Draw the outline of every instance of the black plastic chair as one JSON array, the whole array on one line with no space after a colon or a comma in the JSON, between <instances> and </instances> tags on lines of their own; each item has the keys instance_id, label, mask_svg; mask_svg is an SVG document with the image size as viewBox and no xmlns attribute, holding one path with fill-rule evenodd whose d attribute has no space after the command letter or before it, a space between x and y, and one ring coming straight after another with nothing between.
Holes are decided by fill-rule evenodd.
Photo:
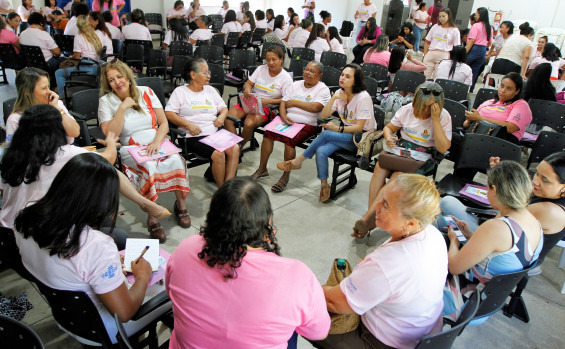
<instances>
[{"instance_id":1,"label":"black plastic chair","mask_svg":"<svg viewBox=\"0 0 565 349\"><path fill-rule=\"evenodd\" d=\"M367 89L366 90L369 94L374 103L376 103L376 98L379 86L379 82L375 79L371 77L366 77L364 78L365 84Z\"/></svg>"},{"instance_id":2,"label":"black plastic chair","mask_svg":"<svg viewBox=\"0 0 565 349\"><path fill-rule=\"evenodd\" d=\"M211 45L209 46L200 46L195 49L194 53L194 57L199 57L205 59L208 63L223 64L223 48Z\"/></svg>"},{"instance_id":3,"label":"black plastic chair","mask_svg":"<svg viewBox=\"0 0 565 349\"><path fill-rule=\"evenodd\" d=\"M144 61L143 61L145 65L147 64L150 54L151 50L153 50L153 42L150 40L134 40L126 39L124 43L125 47L125 52L126 56L128 55L127 51L130 45L133 44L142 45L144 49L144 53L143 55Z\"/></svg>"},{"instance_id":4,"label":"black plastic chair","mask_svg":"<svg viewBox=\"0 0 565 349\"><path fill-rule=\"evenodd\" d=\"M64 35L56 34L54 38L55 41L57 45L65 56L72 56L74 53L74 36L72 35Z\"/></svg>"},{"instance_id":5,"label":"black plastic chair","mask_svg":"<svg viewBox=\"0 0 565 349\"><path fill-rule=\"evenodd\" d=\"M7 120L9 116L12 112L14 105L16 101L17 97L12 97L14 98L10 98L3 101L3 116L4 124L6 125Z\"/></svg>"},{"instance_id":6,"label":"black plastic chair","mask_svg":"<svg viewBox=\"0 0 565 349\"><path fill-rule=\"evenodd\" d=\"M25 30L30 27L30 24L27 22L21 22L19 26L19 33L18 35L22 33Z\"/></svg>"},{"instance_id":7,"label":"black plastic chair","mask_svg":"<svg viewBox=\"0 0 565 349\"><path fill-rule=\"evenodd\" d=\"M551 101L538 99L530 99L528 103L532 112L532 124L535 124L539 126L547 126L558 132L565 132L565 105L563 104Z\"/></svg>"},{"instance_id":8,"label":"black plastic chair","mask_svg":"<svg viewBox=\"0 0 565 349\"><path fill-rule=\"evenodd\" d=\"M301 47L297 47L292 49L292 60L300 60L311 61L315 60L315 52L313 49Z\"/></svg>"},{"instance_id":9,"label":"black plastic chair","mask_svg":"<svg viewBox=\"0 0 565 349\"><path fill-rule=\"evenodd\" d=\"M200 46L204 46L211 45L211 39L207 40L196 40L195 44L193 44L197 47Z\"/></svg>"},{"instance_id":10,"label":"black plastic chair","mask_svg":"<svg viewBox=\"0 0 565 349\"><path fill-rule=\"evenodd\" d=\"M3 42L0 46L0 66L4 69L11 69L18 70L24 68L23 62L20 61L12 44L5 44ZM5 72L3 72L3 83L7 83L7 80Z\"/></svg>"},{"instance_id":11,"label":"black plastic chair","mask_svg":"<svg viewBox=\"0 0 565 349\"><path fill-rule=\"evenodd\" d=\"M115 348L107 332L98 310L90 298L85 292L60 290L49 287L38 281L36 281L39 290L46 299L50 306L54 318L60 327L73 334L80 337L99 344L104 348ZM130 342L135 343L135 347L141 348L149 345L150 348L158 348L157 339L156 326L160 319L158 318L150 322L150 323L135 334L129 337ZM164 291L142 305L138 311L132 318L132 320L138 320L157 308L171 301ZM140 335L149 332L148 336L140 342L137 341Z\"/></svg>"},{"instance_id":12,"label":"black plastic chair","mask_svg":"<svg viewBox=\"0 0 565 349\"><path fill-rule=\"evenodd\" d=\"M142 45L130 43L127 46L125 57L125 63L134 68L140 73L143 71L144 61L144 53L145 49Z\"/></svg>"},{"instance_id":13,"label":"black plastic chair","mask_svg":"<svg viewBox=\"0 0 565 349\"><path fill-rule=\"evenodd\" d=\"M324 52L323 52L321 56L320 61L326 67L332 67L336 68L340 70L344 68L347 63L347 55L341 53L326 51Z\"/></svg>"},{"instance_id":14,"label":"black plastic chair","mask_svg":"<svg viewBox=\"0 0 565 349\"><path fill-rule=\"evenodd\" d=\"M124 43L122 40L116 39L112 39L113 53L113 54L107 56L112 56L117 58L122 61L123 61L123 49Z\"/></svg>"},{"instance_id":15,"label":"black plastic chair","mask_svg":"<svg viewBox=\"0 0 565 349\"><path fill-rule=\"evenodd\" d=\"M239 41L237 47L240 48L246 48L251 47L248 45L250 45L253 32L251 31L244 31L239 38Z\"/></svg>"},{"instance_id":16,"label":"black plastic chair","mask_svg":"<svg viewBox=\"0 0 565 349\"><path fill-rule=\"evenodd\" d=\"M476 315L480 304L480 292L475 291L467 301L457 321L448 329L436 334L427 335L421 339L415 349L450 349L456 338Z\"/></svg>"},{"instance_id":17,"label":"black plastic chair","mask_svg":"<svg viewBox=\"0 0 565 349\"><path fill-rule=\"evenodd\" d=\"M161 77L166 80L167 74L167 55L166 51L160 50L151 50L149 59L146 71L146 76L154 76Z\"/></svg>"},{"instance_id":18,"label":"black plastic chair","mask_svg":"<svg viewBox=\"0 0 565 349\"><path fill-rule=\"evenodd\" d=\"M98 144L97 139L106 139L99 125L98 119L99 89L88 89L77 92L72 95L72 110L69 111L81 128L80 134L76 141L79 146L88 146L95 145L98 149L105 146Z\"/></svg>"},{"instance_id":19,"label":"black plastic chair","mask_svg":"<svg viewBox=\"0 0 565 349\"><path fill-rule=\"evenodd\" d=\"M161 103L163 109L164 109L166 104L165 101L165 96L163 86L163 81L158 77L144 77L140 78L137 78L135 83L139 86L146 86L151 88Z\"/></svg>"},{"instance_id":20,"label":"black plastic chair","mask_svg":"<svg viewBox=\"0 0 565 349\"><path fill-rule=\"evenodd\" d=\"M330 199L335 200L342 193L355 187L357 183L357 178L355 174L355 170L358 166L358 159L356 155L357 151L352 152L345 150L338 150L330 156L334 163L332 173L332 181L330 187ZM374 106L374 117L377 124L377 129L381 131L384 127L385 112L377 106ZM372 169L368 169L372 172Z\"/></svg>"},{"instance_id":21,"label":"black plastic chair","mask_svg":"<svg viewBox=\"0 0 565 349\"><path fill-rule=\"evenodd\" d=\"M497 92L497 89L485 88L481 88L477 93L473 104L473 108L476 109L483 103L488 100L492 99L496 96Z\"/></svg>"},{"instance_id":22,"label":"black plastic chair","mask_svg":"<svg viewBox=\"0 0 565 349\"><path fill-rule=\"evenodd\" d=\"M224 34L222 33L218 33L220 34L214 34L211 39L210 42L211 45L221 48L223 51L224 39Z\"/></svg>"},{"instance_id":23,"label":"black plastic chair","mask_svg":"<svg viewBox=\"0 0 565 349\"><path fill-rule=\"evenodd\" d=\"M193 48L191 43L187 42L179 41L172 41L170 45L169 46L169 53L168 55L172 57L179 55L180 56L192 56L193 52Z\"/></svg>"},{"instance_id":24,"label":"black plastic chair","mask_svg":"<svg viewBox=\"0 0 565 349\"><path fill-rule=\"evenodd\" d=\"M150 34L154 34L159 35L160 42L160 46L161 45L164 38L164 31L162 18L162 14L160 13L145 13L145 18L149 26L148 27ZM153 28L150 26L157 26L160 28Z\"/></svg>"},{"instance_id":25,"label":"black plastic chair","mask_svg":"<svg viewBox=\"0 0 565 349\"><path fill-rule=\"evenodd\" d=\"M333 92L339 89L339 80L341 75L341 71L335 68L331 67L324 67L324 73L321 79L321 81L325 83L332 92Z\"/></svg>"},{"instance_id":26,"label":"black plastic chair","mask_svg":"<svg viewBox=\"0 0 565 349\"><path fill-rule=\"evenodd\" d=\"M229 56L228 71L232 74L236 69L240 69L249 70L255 67L255 55L254 51L248 50L239 49L235 49L230 52ZM226 85L235 87L239 89L242 88L245 82L245 79L239 81L228 76L226 76L225 81Z\"/></svg>"},{"instance_id":27,"label":"black plastic chair","mask_svg":"<svg viewBox=\"0 0 565 349\"><path fill-rule=\"evenodd\" d=\"M228 33L227 38L225 41L224 48L224 54L227 55L238 46L239 40L239 32L232 32Z\"/></svg>"},{"instance_id":28,"label":"black plastic chair","mask_svg":"<svg viewBox=\"0 0 565 349\"><path fill-rule=\"evenodd\" d=\"M6 348L40 349L45 348L40 338L35 331L34 331L28 326L21 322L6 316L0 314L0 335L2 346Z\"/></svg>"},{"instance_id":29,"label":"black plastic chair","mask_svg":"<svg viewBox=\"0 0 565 349\"><path fill-rule=\"evenodd\" d=\"M223 67L219 65L213 63L209 63L208 66L210 74L210 78L209 85L216 88L221 96L222 96L224 92L225 80L225 75Z\"/></svg>"},{"instance_id":30,"label":"black plastic chair","mask_svg":"<svg viewBox=\"0 0 565 349\"><path fill-rule=\"evenodd\" d=\"M15 239L14 233L11 229L4 227L0 227L0 261L2 265L7 267L13 270L17 273L23 278L29 281L35 281L35 279L27 270L24 266ZM0 340L0 344L2 343Z\"/></svg>"},{"instance_id":31,"label":"black plastic chair","mask_svg":"<svg viewBox=\"0 0 565 349\"><path fill-rule=\"evenodd\" d=\"M354 26L353 22L344 20L340 29L340 31L339 33L341 37L349 37L351 34L354 28Z\"/></svg>"},{"instance_id":32,"label":"black plastic chair","mask_svg":"<svg viewBox=\"0 0 565 349\"><path fill-rule=\"evenodd\" d=\"M400 91L415 93L417 87L426 81L426 77L422 73L418 73L413 71L399 70L395 75L394 81L391 88L389 92Z\"/></svg>"},{"instance_id":33,"label":"black plastic chair","mask_svg":"<svg viewBox=\"0 0 565 349\"><path fill-rule=\"evenodd\" d=\"M219 32L222 28L224 23L223 24L223 19L221 15L213 14L215 15L208 15L209 18L210 16L210 29L215 33Z\"/></svg>"},{"instance_id":34,"label":"black plastic chair","mask_svg":"<svg viewBox=\"0 0 565 349\"><path fill-rule=\"evenodd\" d=\"M465 112L468 109L464 105L454 100L446 98L444 100L444 104L443 108L448 111L451 117L452 125L452 129L455 131L463 131L463 124L466 119Z\"/></svg>"},{"instance_id":35,"label":"black plastic chair","mask_svg":"<svg viewBox=\"0 0 565 349\"><path fill-rule=\"evenodd\" d=\"M186 63L190 58L186 56L174 56L172 65L171 70L168 71L169 76L171 81L163 81L163 88L165 96L169 97L176 87L180 85L183 80L183 74Z\"/></svg>"},{"instance_id":36,"label":"black plastic chair","mask_svg":"<svg viewBox=\"0 0 565 349\"><path fill-rule=\"evenodd\" d=\"M258 61L260 58L260 47L262 43L262 39L266 32L266 28L255 28L254 32L253 33L249 47L251 47L255 50Z\"/></svg>"},{"instance_id":37,"label":"black plastic chair","mask_svg":"<svg viewBox=\"0 0 565 349\"><path fill-rule=\"evenodd\" d=\"M541 162L544 158L556 152L560 152L565 151L565 134L557 132L546 131L542 131L535 142L528 160L526 168L528 169L532 163L537 163Z\"/></svg>"},{"instance_id":38,"label":"black plastic chair","mask_svg":"<svg viewBox=\"0 0 565 349\"><path fill-rule=\"evenodd\" d=\"M290 72L292 72L293 76L293 80L301 80L303 77L303 71L306 66L311 62L306 60L301 59L299 60L294 60L294 59L290 61L290 64L288 70Z\"/></svg>"},{"instance_id":39,"label":"black plastic chair","mask_svg":"<svg viewBox=\"0 0 565 349\"><path fill-rule=\"evenodd\" d=\"M363 71L365 77L372 77L377 80L386 80L388 73L388 67L386 66L375 63L364 63L360 65Z\"/></svg>"},{"instance_id":40,"label":"black plastic chair","mask_svg":"<svg viewBox=\"0 0 565 349\"><path fill-rule=\"evenodd\" d=\"M435 82L439 84L443 88L444 92L444 97L463 104L468 104L467 95L469 90L469 86L463 83L454 80L442 79L436 79Z\"/></svg>"},{"instance_id":41,"label":"black plastic chair","mask_svg":"<svg viewBox=\"0 0 565 349\"><path fill-rule=\"evenodd\" d=\"M263 60L265 59L266 51L270 46L276 45L282 48L283 52L287 51L286 50L286 47L282 44L270 42L264 42L262 47L261 54L261 60Z\"/></svg>"},{"instance_id":42,"label":"black plastic chair","mask_svg":"<svg viewBox=\"0 0 565 349\"><path fill-rule=\"evenodd\" d=\"M32 67L41 69L51 74L54 72L50 72L44 57L43 53L39 47L35 46L21 45L21 50L24 56L26 65L28 67Z\"/></svg>"},{"instance_id":43,"label":"black plastic chair","mask_svg":"<svg viewBox=\"0 0 565 349\"><path fill-rule=\"evenodd\" d=\"M511 160L519 162L521 157L521 147L517 145L500 138L484 135L467 133L464 138L460 153L454 166L455 171L464 170L485 173L489 167L489 158L494 156L498 157L502 160ZM479 184L459 177L451 173L443 177L438 184L438 189L445 195L453 196L461 200L468 206L483 208L490 208L490 206L468 198L458 193L467 183L472 184Z\"/></svg>"}]
</instances>

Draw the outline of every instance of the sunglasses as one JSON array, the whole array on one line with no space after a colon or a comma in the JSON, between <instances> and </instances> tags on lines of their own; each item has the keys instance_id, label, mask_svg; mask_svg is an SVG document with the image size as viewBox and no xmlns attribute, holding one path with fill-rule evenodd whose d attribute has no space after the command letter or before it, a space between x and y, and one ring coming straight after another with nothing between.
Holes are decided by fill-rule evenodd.
<instances>
[{"instance_id":1,"label":"sunglasses","mask_svg":"<svg viewBox=\"0 0 565 349\"><path fill-rule=\"evenodd\" d=\"M429 95L431 93L436 97L441 95L442 91L440 90L434 90L430 88L422 88L421 90L424 95Z\"/></svg>"},{"instance_id":2,"label":"sunglasses","mask_svg":"<svg viewBox=\"0 0 565 349\"><path fill-rule=\"evenodd\" d=\"M101 67L102 68L103 68L109 63L114 64L118 62L120 60L116 57L114 58L110 61L108 61L102 64Z\"/></svg>"}]
</instances>

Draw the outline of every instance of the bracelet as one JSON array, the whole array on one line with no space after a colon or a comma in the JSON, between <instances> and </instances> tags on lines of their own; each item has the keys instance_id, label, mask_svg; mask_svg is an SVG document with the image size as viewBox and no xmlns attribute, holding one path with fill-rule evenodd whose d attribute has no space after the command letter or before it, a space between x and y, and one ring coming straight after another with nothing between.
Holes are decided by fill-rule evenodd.
<instances>
[{"instance_id":1,"label":"bracelet","mask_svg":"<svg viewBox=\"0 0 565 349\"><path fill-rule=\"evenodd\" d=\"M344 131L344 127L342 124L339 129L339 133L343 133Z\"/></svg>"}]
</instances>

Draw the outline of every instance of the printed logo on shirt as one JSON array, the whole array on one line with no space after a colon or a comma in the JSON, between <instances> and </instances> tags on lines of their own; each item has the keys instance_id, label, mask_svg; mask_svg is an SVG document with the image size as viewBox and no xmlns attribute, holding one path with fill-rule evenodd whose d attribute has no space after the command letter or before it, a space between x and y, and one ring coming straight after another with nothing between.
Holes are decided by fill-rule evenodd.
<instances>
[{"instance_id":1,"label":"printed logo on shirt","mask_svg":"<svg viewBox=\"0 0 565 349\"><path fill-rule=\"evenodd\" d=\"M312 100L312 96L311 95L307 95L306 97L306 101L308 102Z\"/></svg>"},{"instance_id":2,"label":"printed logo on shirt","mask_svg":"<svg viewBox=\"0 0 565 349\"><path fill-rule=\"evenodd\" d=\"M416 129L415 129L408 127L404 127L404 130L407 135L411 138L418 141L423 142L428 142L430 138L430 131L426 129L422 132L421 133Z\"/></svg>"},{"instance_id":3,"label":"printed logo on shirt","mask_svg":"<svg viewBox=\"0 0 565 349\"><path fill-rule=\"evenodd\" d=\"M437 35L433 37L436 39L442 41L446 42L448 37L446 33L443 37L437 36Z\"/></svg>"},{"instance_id":4,"label":"printed logo on shirt","mask_svg":"<svg viewBox=\"0 0 565 349\"><path fill-rule=\"evenodd\" d=\"M352 279L349 276L346 280L346 286L348 290L352 293L355 293L357 290L357 288L353 283Z\"/></svg>"},{"instance_id":5,"label":"printed logo on shirt","mask_svg":"<svg viewBox=\"0 0 565 349\"><path fill-rule=\"evenodd\" d=\"M258 80L254 87L256 87L264 91L271 92L269 93L274 93L275 91L276 85L274 84L269 85L271 86L265 86L268 85L261 80Z\"/></svg>"},{"instance_id":6,"label":"printed logo on shirt","mask_svg":"<svg viewBox=\"0 0 565 349\"><path fill-rule=\"evenodd\" d=\"M504 105L500 105L492 104L494 105L489 105L484 107L484 109L495 111L505 111L507 107L503 106Z\"/></svg>"},{"instance_id":7,"label":"printed logo on shirt","mask_svg":"<svg viewBox=\"0 0 565 349\"><path fill-rule=\"evenodd\" d=\"M192 105L191 109L213 109L212 103L207 99L204 101L191 101L190 104Z\"/></svg>"},{"instance_id":8,"label":"printed logo on shirt","mask_svg":"<svg viewBox=\"0 0 565 349\"><path fill-rule=\"evenodd\" d=\"M104 279L105 278L106 278L110 279L114 277L118 268L116 265L110 265L105 273L100 276Z\"/></svg>"}]
</instances>

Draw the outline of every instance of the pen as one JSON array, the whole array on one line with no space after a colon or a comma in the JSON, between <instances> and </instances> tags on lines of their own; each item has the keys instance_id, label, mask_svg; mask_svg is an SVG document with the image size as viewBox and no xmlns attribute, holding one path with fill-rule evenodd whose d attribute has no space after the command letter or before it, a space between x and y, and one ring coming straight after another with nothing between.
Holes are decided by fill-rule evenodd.
<instances>
[{"instance_id":1,"label":"pen","mask_svg":"<svg viewBox=\"0 0 565 349\"><path fill-rule=\"evenodd\" d=\"M149 248L151 246L146 246L143 251L142 251L140 255L135 261L136 265L138 263L141 258L142 258Z\"/></svg>"}]
</instances>

